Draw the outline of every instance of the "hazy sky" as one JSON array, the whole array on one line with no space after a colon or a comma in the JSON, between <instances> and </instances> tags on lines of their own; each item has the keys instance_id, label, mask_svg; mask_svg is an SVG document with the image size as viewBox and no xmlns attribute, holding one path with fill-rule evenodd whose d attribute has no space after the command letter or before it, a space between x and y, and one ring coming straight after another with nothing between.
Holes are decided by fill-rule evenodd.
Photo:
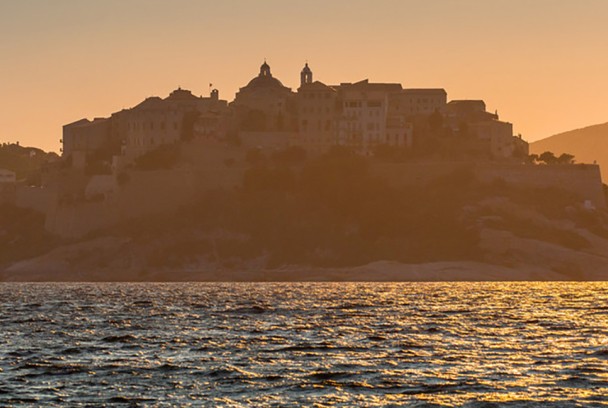
<instances>
[{"instance_id":1,"label":"hazy sky","mask_svg":"<svg viewBox=\"0 0 608 408\"><path fill-rule=\"evenodd\" d=\"M328 83L349 82L367 78L371 81L400 82L406 87L444 87L450 99L484 99L490 111L498 110L502 119L514 123L515 131L531 141L567 130L608 121L608 0L301 0L165 0L0 0L0 140L58 150L62 125L86 117L105 116L120 109L134 106L146 97L156 95L163 97L179 86L207 95L209 82L220 90L220 98L232 100L236 91L257 74L265 56L275 76L288 86L297 89L301 67L307 59L316 79Z\"/></svg>"}]
</instances>

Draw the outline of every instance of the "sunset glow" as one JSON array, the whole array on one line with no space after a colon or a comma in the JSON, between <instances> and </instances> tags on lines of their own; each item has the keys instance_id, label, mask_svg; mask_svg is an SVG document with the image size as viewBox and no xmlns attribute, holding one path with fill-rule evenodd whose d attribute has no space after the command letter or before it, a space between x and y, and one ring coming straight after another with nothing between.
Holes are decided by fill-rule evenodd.
<instances>
[{"instance_id":1,"label":"sunset glow","mask_svg":"<svg viewBox=\"0 0 608 408\"><path fill-rule=\"evenodd\" d=\"M606 54L608 3L602 0L570 1L485 1L477 0L432 2L416 1L326 1L286 2L273 0L261 2L237 1L210 2L149 0L86 2L72 0L42 1L26 0L0 3L0 51L4 59L0 67L0 108L2 112L1 140L59 151L62 125L86 117L105 116L154 95L165 97L178 86L206 96L211 82L223 99L232 100L236 91L254 75L265 57L272 66L274 75L290 88L298 88L300 68L308 60L317 78L325 83L352 82L367 78L376 82L400 82L406 87L445 87L449 99L485 99L489 112L497 110L503 119L513 123L515 132L532 141L563 131L606 121L604 96L608 93L608 58Z\"/></svg>"}]
</instances>

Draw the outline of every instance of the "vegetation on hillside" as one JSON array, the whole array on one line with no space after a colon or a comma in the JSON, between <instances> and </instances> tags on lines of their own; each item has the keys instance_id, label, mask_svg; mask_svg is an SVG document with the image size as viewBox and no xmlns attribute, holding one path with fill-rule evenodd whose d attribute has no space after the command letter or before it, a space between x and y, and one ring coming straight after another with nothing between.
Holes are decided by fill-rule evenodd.
<instances>
[{"instance_id":1,"label":"vegetation on hillside","mask_svg":"<svg viewBox=\"0 0 608 408\"><path fill-rule=\"evenodd\" d=\"M540 154L547 151L554 152L556 156L566 153L574 155L579 163L596 163L600 165L600 169L604 180L608 179L608 123L604 123L562 133L531 143L530 148L531 153Z\"/></svg>"},{"instance_id":2,"label":"vegetation on hillside","mask_svg":"<svg viewBox=\"0 0 608 408\"><path fill-rule=\"evenodd\" d=\"M574 164L575 160L575 156L568 153L563 153L557 157L553 152L547 151L540 154L530 154L528 157L529 162L534 163L540 163L549 165L562 164Z\"/></svg>"},{"instance_id":3,"label":"vegetation on hillside","mask_svg":"<svg viewBox=\"0 0 608 408\"><path fill-rule=\"evenodd\" d=\"M164 170L172 168L178 163L180 155L179 144L175 143L176 144L168 144L159 146L155 149L150 151L139 157L135 161L134 168L138 170Z\"/></svg>"},{"instance_id":4,"label":"vegetation on hillside","mask_svg":"<svg viewBox=\"0 0 608 408\"><path fill-rule=\"evenodd\" d=\"M42 254L52 248L58 241L44 230L44 215L35 211L21 208L8 204L0 204L0 266L6 264Z\"/></svg>"},{"instance_id":5,"label":"vegetation on hillside","mask_svg":"<svg viewBox=\"0 0 608 408\"><path fill-rule=\"evenodd\" d=\"M539 240L577 250L588 248L589 242L575 231L564 229L549 220L568 219L582 228L593 226L593 232L601 236L608 236L608 221L597 214L574 208L579 198L559 189L534 189L512 186L499 181L488 184L481 183L465 168L421 188L417 186L395 187L373 176L371 159L359 156L346 149L336 149L321 157L305 160L297 149L269 154L253 149L245 156L249 167L244 175L241 187L235 191L219 190L203 192L199 199L175 213L133 221L123 225L111 233L135 238L134 245L152 248L146 256L148 267L178 267L196 263L202 259L232 267L262 259L264 268L295 264L328 267L355 266L379 260L390 260L408 263L460 260L481 260L484 254L479 245L481 227L508 231L518 237ZM509 204L503 209L482 204L488 199L506 200ZM520 213L507 210L510 206L525 210ZM485 217L489 217L487 222L478 222Z\"/></svg>"},{"instance_id":6,"label":"vegetation on hillside","mask_svg":"<svg viewBox=\"0 0 608 408\"><path fill-rule=\"evenodd\" d=\"M603 212L589 212L577 207L578 197L558 189L533 189L509 185L503 182L480 183L466 167L425 186L395 186L375 176L372 167L379 161L406 161L400 149L379 147L386 155L373 158L362 157L345 148L335 148L325 155L307 159L305 151L297 147L268 153L253 148L245 155L244 164L248 165L238 189L201 191L200 196L178 211L132 220L110 229L92 234L87 238L107 235L133 238L116 260L123 256L127 266L135 256L149 268L179 268L205 261L228 267L241 267L252 264L269 268L292 264L325 267L339 267L361 265L380 260L390 260L407 263L485 259L479 236L484 227L507 231L518 237L543 241L576 250L583 250L591 244L575 230L563 228L552 220L567 220L602 237L608 237L608 220ZM0 216L0 244L8 251L2 251L0 265L44 253L58 242L45 233L43 215L5 205ZM166 146L141 157L135 166L141 169L167 169L179 161L179 152L176 146ZM505 202L503 206L490 203Z\"/></svg>"},{"instance_id":7,"label":"vegetation on hillside","mask_svg":"<svg viewBox=\"0 0 608 408\"><path fill-rule=\"evenodd\" d=\"M21 180L32 181L35 185L40 176L40 172L46 164L59 158L55 153L46 153L41 149L30 147L24 147L17 144L4 143L0 145L0 168L7 169L16 173L17 179Z\"/></svg>"},{"instance_id":8,"label":"vegetation on hillside","mask_svg":"<svg viewBox=\"0 0 608 408\"><path fill-rule=\"evenodd\" d=\"M265 257L269 267L290 264L305 264L319 266L344 266L365 264L377 260L392 260L406 262L419 262L445 260L477 259L480 254L477 246L478 234L463 214L462 208L476 193L472 174L464 172L443 179L424 189L410 187L396 188L370 175L369 160L353 154L345 149L335 149L329 154L303 163L298 151L288 151L270 156L254 153L247 155L251 164L244 176L241 188L235 191L218 190L204 193L198 201L174 214L124 225L120 232L154 242L158 236L173 236L176 240L155 250L151 266L180 264L203 254L214 260L235 258L246 259Z\"/></svg>"}]
</instances>

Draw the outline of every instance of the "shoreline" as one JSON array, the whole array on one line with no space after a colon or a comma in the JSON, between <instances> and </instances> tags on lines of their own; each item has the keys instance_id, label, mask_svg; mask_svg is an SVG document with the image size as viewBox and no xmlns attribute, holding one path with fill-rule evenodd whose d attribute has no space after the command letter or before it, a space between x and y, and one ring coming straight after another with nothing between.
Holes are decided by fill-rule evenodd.
<instances>
[{"instance_id":1,"label":"shoreline","mask_svg":"<svg viewBox=\"0 0 608 408\"><path fill-rule=\"evenodd\" d=\"M274 283L349 282L357 283L404 282L559 282L608 281L608 277L593 272L576 278L564 273L532 265L522 265L515 267L509 267L479 262L439 262L415 264L405 264L388 261L378 261L362 266L343 268L323 268L292 266L273 269L245 269L241 270L213 269L202 270L164 269L139 271L129 270L91 270L87 272L77 271L71 268L55 268L51 271L39 265L40 269L8 268L0 273L0 282L43 283L181 283L187 282L212 283L230 282L251 283Z\"/></svg>"}]
</instances>

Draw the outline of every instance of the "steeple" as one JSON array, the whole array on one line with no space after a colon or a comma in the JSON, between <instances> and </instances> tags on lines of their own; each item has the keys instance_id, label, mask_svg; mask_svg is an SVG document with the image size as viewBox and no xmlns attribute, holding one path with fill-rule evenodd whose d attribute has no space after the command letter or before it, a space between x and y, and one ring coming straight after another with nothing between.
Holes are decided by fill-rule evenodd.
<instances>
[{"instance_id":1,"label":"steeple","mask_svg":"<svg viewBox=\"0 0 608 408\"><path fill-rule=\"evenodd\" d=\"M311 70L308 66L307 62L301 72L301 86L312 83L313 81L313 75Z\"/></svg>"}]
</instances>

